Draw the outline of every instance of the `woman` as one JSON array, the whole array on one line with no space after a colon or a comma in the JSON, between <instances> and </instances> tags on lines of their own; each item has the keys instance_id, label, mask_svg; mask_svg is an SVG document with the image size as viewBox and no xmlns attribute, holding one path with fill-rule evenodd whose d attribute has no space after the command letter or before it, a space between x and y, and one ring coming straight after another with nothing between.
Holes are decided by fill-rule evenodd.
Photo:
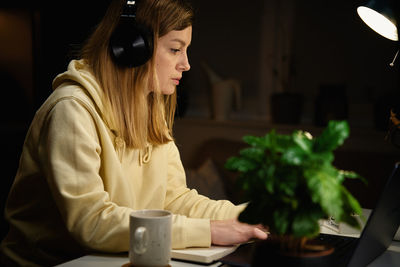
<instances>
[{"instance_id":1,"label":"woman","mask_svg":"<svg viewBox=\"0 0 400 267\"><path fill-rule=\"evenodd\" d=\"M243 207L235 206L230 201L217 201L211 200L186 187L184 170L172 136L172 124L175 107L176 88L183 73L190 69L186 51L191 41L193 11L184 0L143 0L137 3L128 1L114 0L105 16L83 47L81 59L71 61L66 72L59 75L53 81L54 91L37 112L26 137L18 171L7 202L6 217L10 223L10 231L2 243L2 258L6 265L53 265L94 251L109 252L119 252L128 251L129 237L129 214L136 209L166 209L173 213L172 244L174 248L233 244L247 241L252 238L266 238L266 234L255 226L239 223L235 219ZM141 55L127 59L133 53L118 54L121 49L120 43L126 23L136 24L137 29L145 27L150 30L150 36L144 36L145 48L149 57L137 60ZM127 30L127 35L135 34Z\"/></svg>"}]
</instances>

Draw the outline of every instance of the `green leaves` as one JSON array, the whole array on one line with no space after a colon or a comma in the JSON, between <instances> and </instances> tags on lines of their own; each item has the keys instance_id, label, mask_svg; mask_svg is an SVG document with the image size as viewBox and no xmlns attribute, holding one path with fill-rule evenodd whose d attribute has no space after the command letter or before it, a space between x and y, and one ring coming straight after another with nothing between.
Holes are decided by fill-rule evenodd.
<instances>
[{"instance_id":1,"label":"green leaves","mask_svg":"<svg viewBox=\"0 0 400 267\"><path fill-rule=\"evenodd\" d=\"M327 151L331 151L335 149L339 146L343 144L346 138L348 138L350 132L348 123L345 121L330 121L326 129L322 133L315 141L314 146L314 151L318 152Z\"/></svg>"},{"instance_id":2,"label":"green leaves","mask_svg":"<svg viewBox=\"0 0 400 267\"><path fill-rule=\"evenodd\" d=\"M316 209L317 210L304 210L297 213L294 217L292 225L292 231L294 236L297 237L311 237L316 236L319 232L319 223L318 221L322 215L320 211Z\"/></svg>"},{"instance_id":3,"label":"green leaves","mask_svg":"<svg viewBox=\"0 0 400 267\"><path fill-rule=\"evenodd\" d=\"M337 170L332 167L328 165L329 166L324 166L318 169L317 168L305 170L304 174L306 179L308 188L311 196L312 201L319 204L324 212L336 218L341 218L343 212L342 207L343 203L342 202L341 192L342 188L339 179L337 179Z\"/></svg>"},{"instance_id":4,"label":"green leaves","mask_svg":"<svg viewBox=\"0 0 400 267\"><path fill-rule=\"evenodd\" d=\"M275 210L273 213L273 219L275 226L274 228L278 234L282 235L286 233L289 226L290 221L289 218L290 214L288 210L286 209L278 209L280 210Z\"/></svg>"},{"instance_id":5,"label":"green leaves","mask_svg":"<svg viewBox=\"0 0 400 267\"><path fill-rule=\"evenodd\" d=\"M245 173L255 169L258 167L257 163L252 161L252 160L245 157L239 157L235 158L230 158L225 165L225 167L232 170L236 170L240 172Z\"/></svg>"},{"instance_id":6,"label":"green leaves","mask_svg":"<svg viewBox=\"0 0 400 267\"><path fill-rule=\"evenodd\" d=\"M287 234L299 237L305 236L310 237L317 235L319 231L318 220L332 216L338 221L342 221L356 227L359 222L350 214L362 212L358 202L346 189L342 184L345 179L350 178L364 179L355 173L350 171L339 170L332 165L334 158L334 150L342 144L349 135L349 127L346 121L330 121L320 136L313 138L308 132L296 131L289 135L278 134L273 130L261 137L251 136L246 136L242 138L249 146L239 152L238 156L229 158L225 165L226 169L239 172L239 184L244 191L246 200L251 202L239 216L239 220L253 224L262 223L269 226L272 232L282 235Z\"/></svg>"}]
</instances>

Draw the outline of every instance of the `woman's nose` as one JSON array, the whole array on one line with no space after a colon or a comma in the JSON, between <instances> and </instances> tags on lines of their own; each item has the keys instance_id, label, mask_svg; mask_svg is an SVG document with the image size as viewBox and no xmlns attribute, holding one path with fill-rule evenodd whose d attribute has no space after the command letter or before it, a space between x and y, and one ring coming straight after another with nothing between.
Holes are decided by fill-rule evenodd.
<instances>
[{"instance_id":1,"label":"woman's nose","mask_svg":"<svg viewBox=\"0 0 400 267\"><path fill-rule=\"evenodd\" d=\"M185 53L182 57L181 61L179 65L179 69L182 71L186 71L190 70L191 66L190 66L187 54Z\"/></svg>"}]
</instances>

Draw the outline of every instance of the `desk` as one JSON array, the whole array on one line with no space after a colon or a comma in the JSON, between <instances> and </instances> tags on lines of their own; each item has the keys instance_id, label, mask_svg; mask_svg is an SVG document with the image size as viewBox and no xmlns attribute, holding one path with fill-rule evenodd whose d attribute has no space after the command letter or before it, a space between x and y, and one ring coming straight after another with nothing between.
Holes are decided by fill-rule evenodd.
<instances>
[{"instance_id":1,"label":"desk","mask_svg":"<svg viewBox=\"0 0 400 267\"><path fill-rule=\"evenodd\" d=\"M81 257L76 259L56 266L57 267L120 267L124 266L125 267L129 267L129 260L128 253L124 254L120 254L116 255L112 254L103 254L89 255ZM178 261L171 260L170 265L173 267L196 267L203 266L212 267L218 267L222 264L218 262L213 263L209 265L189 263L188 262Z\"/></svg>"},{"instance_id":2,"label":"desk","mask_svg":"<svg viewBox=\"0 0 400 267\"><path fill-rule=\"evenodd\" d=\"M120 267L129 263L129 259L127 254L114 255L110 254L99 254L95 255L89 255L58 265L58 267ZM393 241L385 253L384 253L371 263L368 267L387 267L400 266L400 241ZM193 267L200 266L217 267L221 267L225 266L217 262L209 265L191 264L191 263L176 261L171 261L171 267Z\"/></svg>"},{"instance_id":3,"label":"desk","mask_svg":"<svg viewBox=\"0 0 400 267\"><path fill-rule=\"evenodd\" d=\"M115 255L111 254L102 254L90 255L84 256L68 262L56 266L59 267L120 267L124 266L128 267L129 259L127 252L126 254ZM220 263L216 263L208 265L191 264L191 263L176 261L172 260L170 263L171 267L195 267L204 266L213 267L217 267L221 265Z\"/></svg>"}]
</instances>

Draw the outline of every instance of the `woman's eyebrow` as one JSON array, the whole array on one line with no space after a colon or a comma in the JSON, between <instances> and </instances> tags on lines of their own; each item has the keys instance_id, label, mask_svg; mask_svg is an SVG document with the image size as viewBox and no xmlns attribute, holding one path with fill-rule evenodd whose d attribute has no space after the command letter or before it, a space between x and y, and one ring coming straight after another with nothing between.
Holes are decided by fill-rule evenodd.
<instances>
[{"instance_id":1,"label":"woman's eyebrow","mask_svg":"<svg viewBox=\"0 0 400 267\"><path fill-rule=\"evenodd\" d=\"M186 42L181 39L177 38L173 39L172 38L171 42L177 42L181 44L183 46L187 45L186 44Z\"/></svg>"}]
</instances>

